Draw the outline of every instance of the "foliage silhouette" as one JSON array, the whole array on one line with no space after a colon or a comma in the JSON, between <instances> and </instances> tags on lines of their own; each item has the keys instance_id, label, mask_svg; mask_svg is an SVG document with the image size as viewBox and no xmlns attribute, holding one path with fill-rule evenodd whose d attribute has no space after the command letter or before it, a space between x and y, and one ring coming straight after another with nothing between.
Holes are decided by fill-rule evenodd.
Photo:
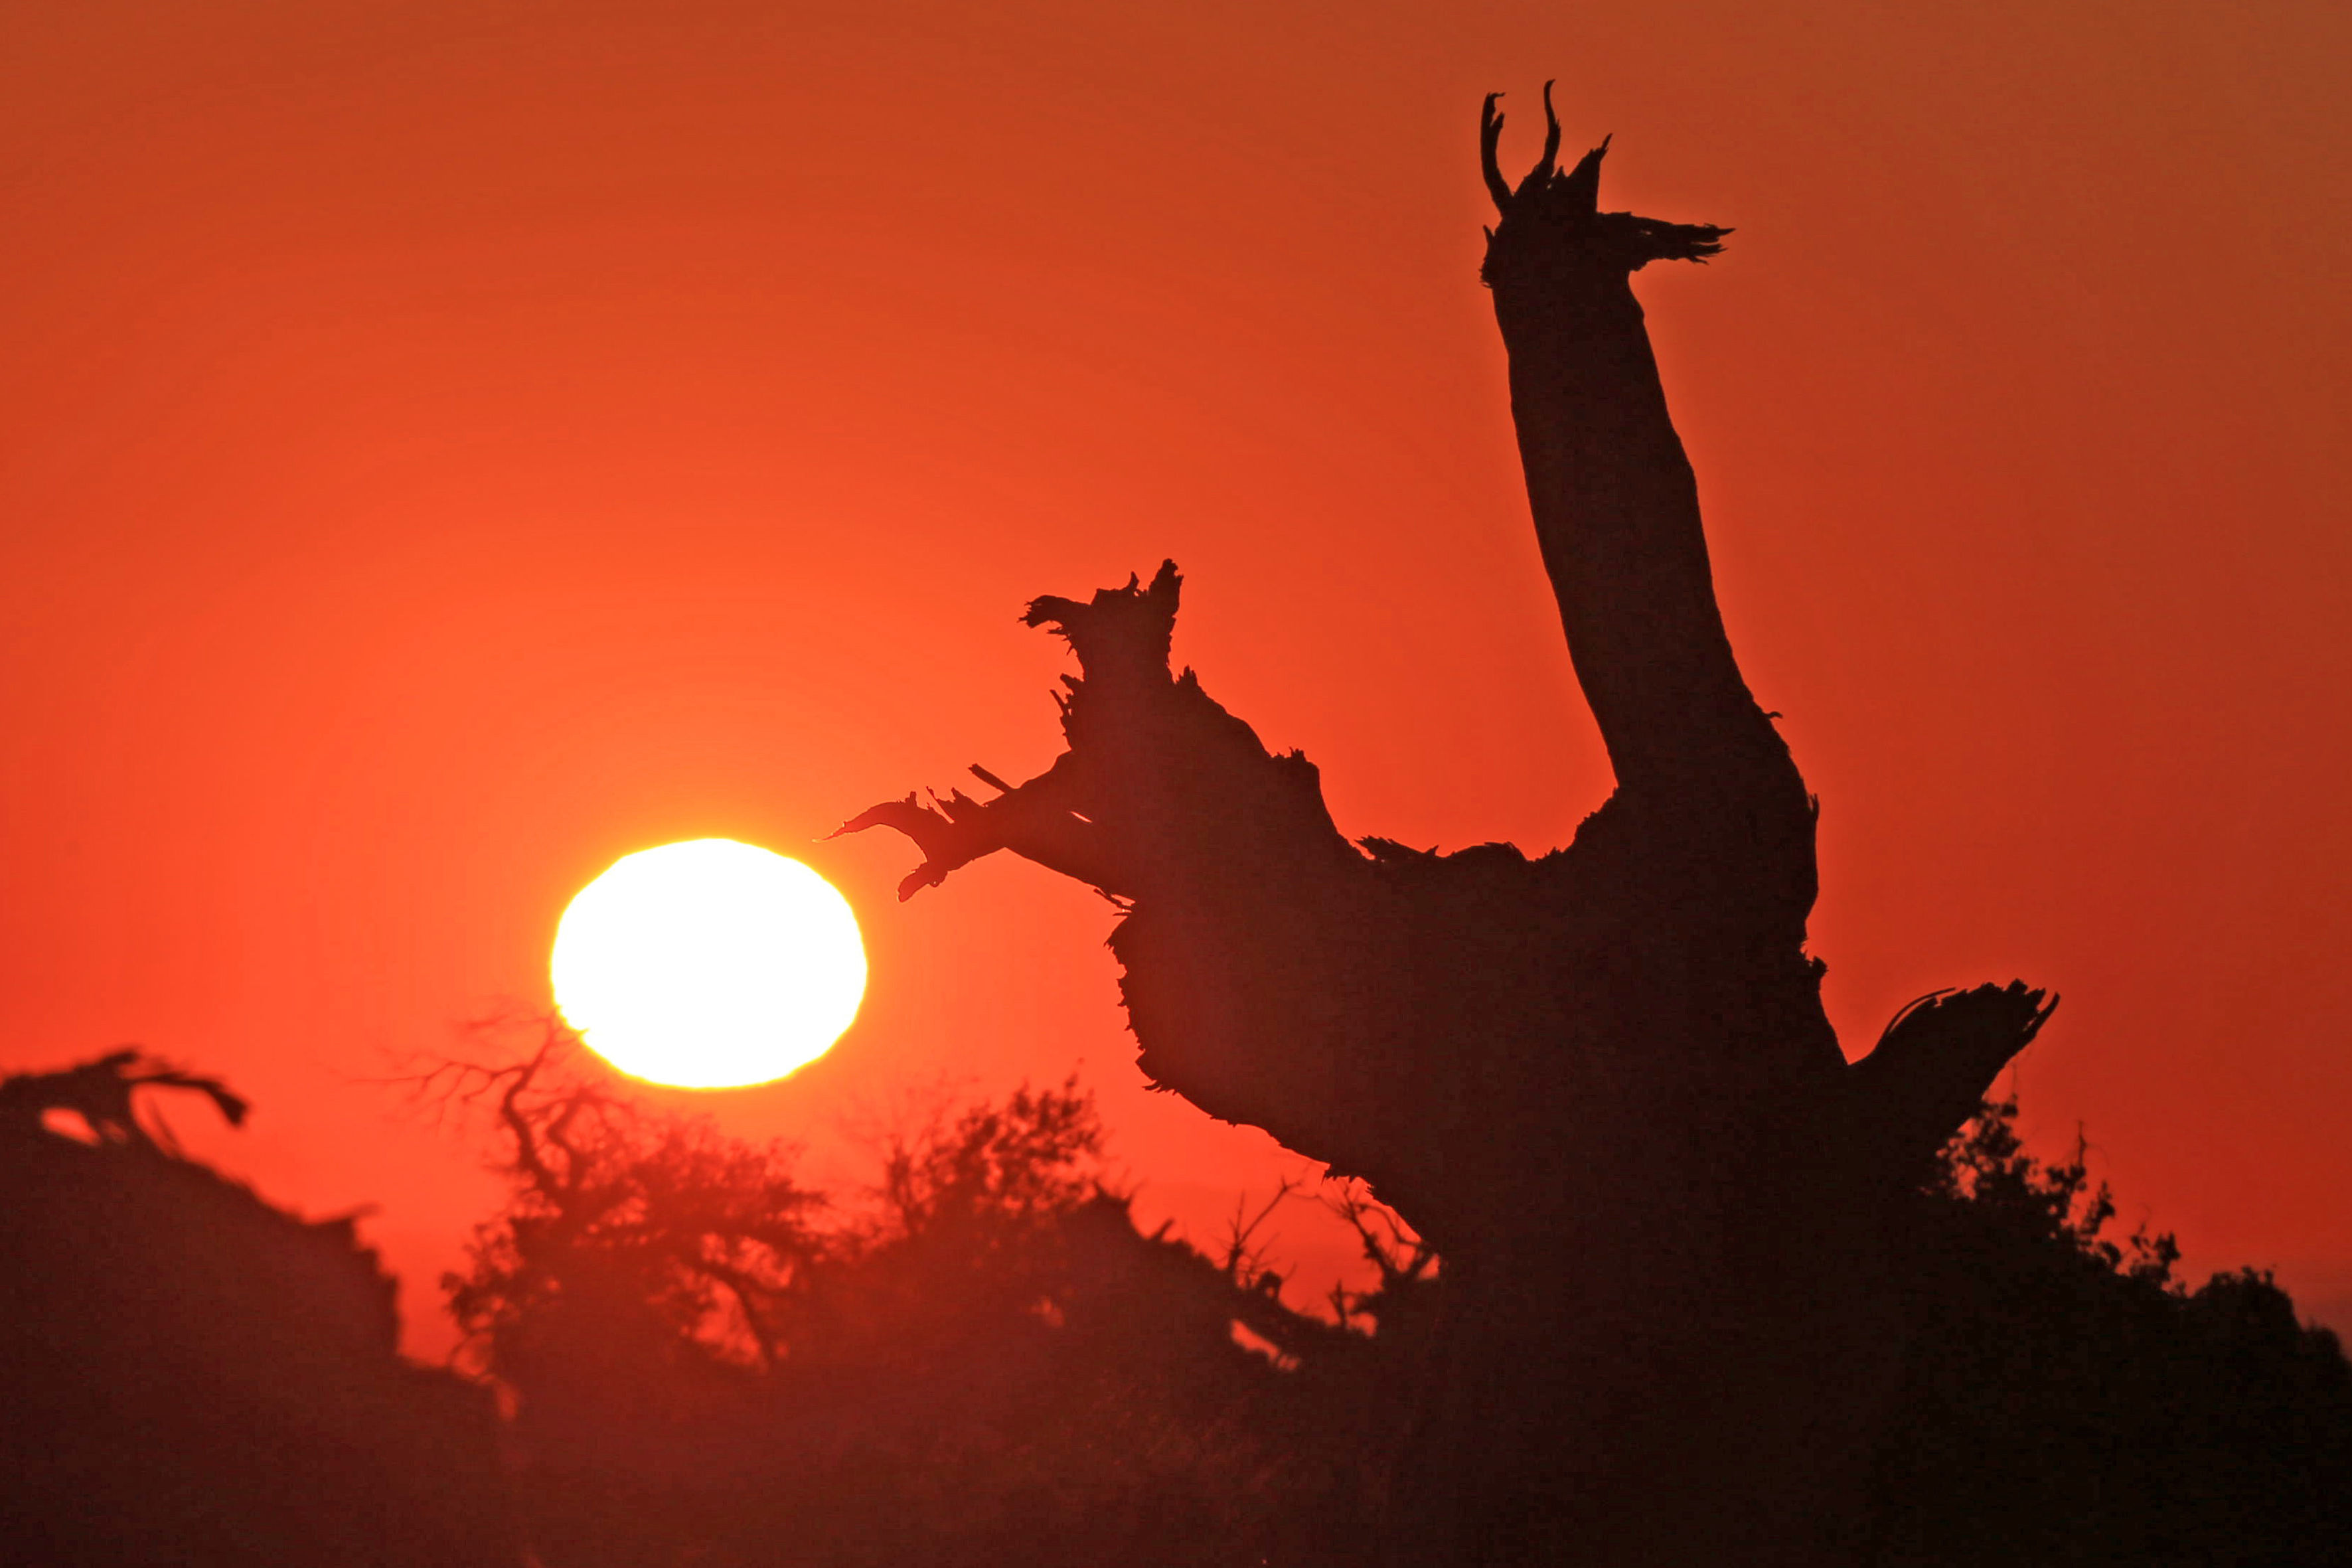
<instances>
[{"instance_id":1,"label":"foliage silhouette","mask_svg":"<svg viewBox=\"0 0 2352 1568\"><path fill-rule=\"evenodd\" d=\"M822 1243L808 1219L822 1200L794 1184L784 1152L719 1139L706 1121L651 1116L598 1074L572 1071L582 1054L574 1037L551 1024L535 1051L512 1062L443 1061L424 1077L425 1091L484 1101L492 1106L516 1191L508 1211L472 1239L469 1271L444 1278L451 1307L477 1365L503 1369L528 1365L543 1338L565 1339L573 1317L585 1316L604 1333L614 1313L642 1322L645 1332L706 1355L774 1355L780 1298Z\"/></svg>"},{"instance_id":2,"label":"foliage silhouette","mask_svg":"<svg viewBox=\"0 0 2352 1568\"><path fill-rule=\"evenodd\" d=\"M1094 1107L1067 1083L943 1116L891 1143L866 1203L831 1201L795 1182L788 1153L653 1111L553 1034L518 1064L458 1068L439 1081L493 1108L513 1194L449 1289L477 1366L500 1379L513 1413L508 1453L535 1554L544 1564L1341 1564L1376 1555L1396 1526L1389 1478L1429 1380L1447 1371L1435 1254L1358 1189L1338 1196L1381 1279L1370 1291L1334 1293L1335 1322L1289 1310L1248 1215L1213 1254L1135 1227L1127 1198L1105 1185ZM0 1561L53 1563L516 1563L490 1406L483 1394L394 1356L390 1284L342 1221L306 1225L173 1152L131 1098L111 1137L51 1113L117 1103L94 1079L227 1091L124 1056L0 1084ZM1918 1320L1867 1496L1865 1560L1874 1563L2334 1563L2352 1520L2352 1365L2265 1275L2240 1270L2188 1289L2168 1236L2110 1237L2116 1205L2081 1159L2045 1165L2023 1152L2011 1101L1987 1104L1904 1202L1895 1286Z\"/></svg>"},{"instance_id":3,"label":"foliage silhouette","mask_svg":"<svg viewBox=\"0 0 2352 1568\"><path fill-rule=\"evenodd\" d=\"M647 1310L495 1371L513 1383L536 1547L550 1568L623 1563L1357 1564L1383 1550L1399 1511L1388 1479L1427 1381L1446 1369L1433 1253L1353 1189L1338 1197L1381 1278L1371 1291L1337 1294L1334 1323L1286 1309L1244 1218L1216 1257L1134 1227L1126 1200L1103 1185L1093 1107L1066 1084L945 1116L891 1144L865 1212L779 1184L801 1237L791 1272L776 1277L764 1354L729 1350L719 1319L657 1310L661 1276L601 1269L648 1281ZM1885 1565L1997 1562L2326 1563L2337 1560L2352 1485L2352 1374L2331 1334L2298 1325L2285 1293L2255 1273L2221 1274L2193 1293L2177 1279L2169 1237L2109 1237L2115 1204L2080 1160L2048 1166L2025 1154L2005 1100L1984 1105L1901 1202L1895 1289L1918 1317L1866 1497L1864 1561ZM617 1172L646 1159L776 1173L779 1152L707 1144L600 1089L616 1134L594 1145ZM627 1228L575 1226L573 1246L697 1256L720 1207L654 1205ZM533 1326L560 1314L561 1287L520 1290L501 1346L548 1345ZM477 1303L511 1289L491 1247L455 1299ZM508 1162L521 1216L538 1209L519 1143ZM581 1191L671 1191L688 1183L585 1181ZM552 1123L566 1099L520 1101ZM1238 1349L1237 1323L1276 1356Z\"/></svg>"},{"instance_id":4,"label":"foliage silhouette","mask_svg":"<svg viewBox=\"0 0 2352 1568\"><path fill-rule=\"evenodd\" d=\"M356 1241L351 1219L306 1223L173 1152L167 1128L138 1116L134 1094L155 1086L197 1090L238 1122L246 1103L222 1086L124 1050L58 1073L20 1075L0 1083L0 1562L48 1564L483 1565L519 1563L499 1468L495 1414L479 1389L398 1358L393 1282Z\"/></svg>"},{"instance_id":5,"label":"foliage silhouette","mask_svg":"<svg viewBox=\"0 0 2352 1568\"><path fill-rule=\"evenodd\" d=\"M1895 1417L1875 1463L1871 1511L1872 1560L1892 1565L2069 1563L2086 1564L2320 1564L2342 1561L2352 1543L2352 1371L2332 1332L2299 1323L2291 1300L2267 1275L2251 1269L2218 1274L2192 1292L2175 1274L2179 1251L2169 1235L2108 1236L2116 1205L2104 1184L2092 1184L2080 1149L2069 1163L2043 1165L2021 1149L2013 1099L1990 1103L1949 1147L1920 1200L1903 1274L1916 1328Z\"/></svg>"},{"instance_id":6,"label":"foliage silhouette","mask_svg":"<svg viewBox=\"0 0 2352 1568\"><path fill-rule=\"evenodd\" d=\"M470 1270L446 1281L481 1366L509 1390L531 1544L550 1568L688 1560L712 1563L1208 1563L1360 1560L1381 1467L1369 1460L1402 1419L1367 1333L1289 1310L1240 1226L1221 1259L1133 1224L1129 1197L1106 1184L1093 1100L1072 1085L1020 1090L904 1133L883 1150L879 1179L865 1205L823 1202L791 1182L785 1151L746 1146L632 1102L554 1033L525 1061L460 1075L496 1109L514 1202L478 1236ZM755 1267L740 1245L761 1223L755 1205L672 1201L708 1168L749 1172L782 1206ZM754 1278L755 1313L714 1312L691 1283L713 1255ZM1428 1268L1390 1248L1402 1295ZM1367 1324L1388 1307L1350 1296L1349 1309ZM1270 1354L1237 1343L1237 1324ZM1360 1205L1369 1237L1388 1241Z\"/></svg>"}]
</instances>

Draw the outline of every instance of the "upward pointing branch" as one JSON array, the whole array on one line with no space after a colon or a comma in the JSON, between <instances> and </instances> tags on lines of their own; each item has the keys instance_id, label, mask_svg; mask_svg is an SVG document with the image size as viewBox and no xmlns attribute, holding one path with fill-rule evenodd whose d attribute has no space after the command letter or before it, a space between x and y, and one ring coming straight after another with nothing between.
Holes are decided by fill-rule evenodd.
<instances>
[{"instance_id":1,"label":"upward pointing branch","mask_svg":"<svg viewBox=\"0 0 2352 1568\"><path fill-rule=\"evenodd\" d=\"M1654 260L1704 261L1719 253L1727 229L1600 210L1598 199L1606 140L1563 173L1556 162L1560 132L1547 92L1545 153L1514 189L1496 163L1502 118L1490 97L1482 114L1481 144L1487 186L1501 212L1482 267L1508 353L1512 406L1533 520L1580 684L1602 733L1622 794L1689 867L1739 880L1738 897L1720 901L1765 921L1780 937L1798 942L1815 891L1811 803L1789 752L1743 681L1717 607L1694 474L1671 416L1630 275Z\"/></svg>"}]
</instances>

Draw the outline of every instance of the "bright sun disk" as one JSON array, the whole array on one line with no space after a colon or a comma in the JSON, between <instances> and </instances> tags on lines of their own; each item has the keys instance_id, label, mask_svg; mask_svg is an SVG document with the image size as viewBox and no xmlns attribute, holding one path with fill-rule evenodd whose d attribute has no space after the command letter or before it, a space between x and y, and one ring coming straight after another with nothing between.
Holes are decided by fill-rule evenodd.
<instances>
[{"instance_id":1,"label":"bright sun disk","mask_svg":"<svg viewBox=\"0 0 2352 1568\"><path fill-rule=\"evenodd\" d=\"M567 1023L600 1055L626 1074L667 1085L713 1089L780 1079L823 1054L855 1018L866 982L866 963L855 914L841 894L806 865L754 846L713 837L671 844L624 857L574 897L559 924L551 967L555 999Z\"/></svg>"}]
</instances>

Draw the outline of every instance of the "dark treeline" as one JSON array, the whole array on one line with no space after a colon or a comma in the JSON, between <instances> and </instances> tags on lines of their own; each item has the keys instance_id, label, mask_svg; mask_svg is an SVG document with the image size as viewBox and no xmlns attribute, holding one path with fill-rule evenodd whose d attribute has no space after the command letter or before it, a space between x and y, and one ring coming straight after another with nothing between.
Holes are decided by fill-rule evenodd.
<instances>
[{"instance_id":1,"label":"dark treeline","mask_svg":"<svg viewBox=\"0 0 2352 1568\"><path fill-rule=\"evenodd\" d=\"M645 1111L558 1036L527 1059L499 1068L449 1067L438 1087L489 1110L506 1151L513 1203L475 1237L469 1268L446 1281L468 1363L509 1396L524 1520L548 1568L650 1563L1208 1563L1357 1559L1409 1408L1388 1351L1411 1336L1371 1333L1423 1310L1432 1259L1361 1204L1350 1207L1389 1283L1370 1296L1334 1293L1339 1321L1291 1310L1244 1221L1216 1256L1134 1224L1128 1194L1107 1184L1095 1104L1068 1084L948 1113L891 1139L869 1192L818 1194L796 1184L786 1151L723 1141L703 1122Z\"/></svg>"},{"instance_id":2,"label":"dark treeline","mask_svg":"<svg viewBox=\"0 0 2352 1568\"><path fill-rule=\"evenodd\" d=\"M1102 1166L1102 1131L1090 1099L1067 1084L971 1106L905 1131L883 1150L871 1192L821 1194L799 1184L787 1150L726 1140L705 1122L653 1110L560 1037L519 1060L446 1068L436 1086L490 1119L511 1196L446 1284L468 1377L404 1364L395 1353L389 1281L344 1222L300 1223L177 1153L130 1114L130 1089L145 1080L211 1087L121 1057L0 1089L0 1363L9 1563L520 1563L525 1548L548 1568L667 1564L1339 1564L1376 1558L1398 1467L1412 1464L1445 1286L1441 1263L1373 1205L1342 1197L1380 1278L1316 1314L1293 1310L1247 1216L1213 1248L1140 1229ZM1908 1205L1898 1258L1912 1332L1903 1390L1873 1471L1869 1559L1882 1564L2328 1563L2339 1560L2352 1491L2352 1366L2266 1275L2234 1272L2189 1289L2167 1236L2112 1237L2115 1205L2079 1160L2052 1165L2021 1150L2011 1101L1986 1105Z\"/></svg>"}]
</instances>

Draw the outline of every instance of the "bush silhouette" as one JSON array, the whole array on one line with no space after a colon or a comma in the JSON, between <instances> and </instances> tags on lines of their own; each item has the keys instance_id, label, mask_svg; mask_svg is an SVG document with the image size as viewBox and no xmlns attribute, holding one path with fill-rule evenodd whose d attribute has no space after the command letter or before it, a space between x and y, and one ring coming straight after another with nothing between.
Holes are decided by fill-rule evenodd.
<instances>
[{"instance_id":1,"label":"bush silhouette","mask_svg":"<svg viewBox=\"0 0 2352 1568\"><path fill-rule=\"evenodd\" d=\"M1374 1290L1337 1296L1339 1322L1290 1310L1241 1224L1220 1257L1134 1226L1127 1197L1105 1185L1094 1106L1069 1084L967 1108L894 1142L864 1209L794 1186L782 1152L727 1143L569 1073L559 1041L503 1110L583 1152L556 1189L604 1215L552 1215L514 1129L508 1167L518 1194L452 1292L513 1397L536 1547L551 1568L678 1559L721 1563L1358 1563L1383 1551L1395 1506L1386 1489L1440 1369L1431 1255L1360 1198L1341 1201L1381 1274ZM1873 1472L1866 1557L1874 1563L2329 1563L2352 1491L2352 1373L2329 1333L2298 1324L2287 1295L2259 1273L2224 1274L2190 1291L2166 1236L2109 1237L2115 1205L2078 1159L2050 1165L2025 1153L2011 1101L1990 1103L1946 1147L1902 1215L1897 1289L1915 1322L1894 1425ZM762 1190L778 1201L751 1319L719 1310L665 1270L716 1257L742 1270ZM695 1171L748 1173L740 1204L700 1196ZM518 1224L541 1250L528 1285L512 1269ZM1237 1323L1273 1356L1237 1346Z\"/></svg>"},{"instance_id":2,"label":"bush silhouette","mask_svg":"<svg viewBox=\"0 0 2352 1568\"><path fill-rule=\"evenodd\" d=\"M547 1564L1342 1564L1386 1550L1397 1504L1386 1490L1441 1370L1433 1254L1359 1194L1340 1200L1381 1275L1373 1290L1335 1293L1336 1321L1291 1310L1241 1219L1219 1254L1135 1227L1129 1197L1106 1183L1096 1108L1073 1084L1027 1090L946 1115L892 1142L864 1202L838 1201L798 1184L788 1152L650 1110L556 1034L518 1064L462 1071L498 1117L513 1196L447 1284L477 1369L501 1384L513 1415L503 1462L488 1392L396 1357L391 1283L344 1221L302 1222L174 1152L131 1097L152 1085L234 1095L131 1054L0 1084L0 1560L44 1563L512 1564L521 1560L505 1510L509 1464L534 1552ZM2352 1366L2266 1274L2242 1269L2189 1287L2168 1236L2112 1236L2116 1205L2082 1160L2039 1162L2019 1142L2014 1101L1996 1101L1948 1144L1904 1213L1896 1284L1914 1323L1893 1426L1873 1469L1865 1555L1874 1563L2334 1563L2352 1527Z\"/></svg>"},{"instance_id":3,"label":"bush silhouette","mask_svg":"<svg viewBox=\"0 0 2352 1568\"><path fill-rule=\"evenodd\" d=\"M519 1064L466 1071L497 1113L513 1197L447 1285L474 1360L512 1403L510 1464L532 1548L548 1568L615 1564L1341 1564L1383 1551L1396 1506L1386 1489L1440 1369L1433 1254L1359 1195L1340 1201L1381 1274L1374 1290L1335 1294L1336 1321L1291 1310L1240 1220L1220 1256L1135 1226L1129 1197L1107 1184L1096 1108L1072 1083L971 1106L897 1139L862 1205L800 1186L788 1152L649 1110L554 1035ZM0 1085L1 1560L63 1563L513 1563L519 1561L488 1394L396 1357L391 1283L344 1221L302 1222L174 1152L130 1097L151 1084L201 1090L243 1109L219 1086L124 1055ZM1872 1472L1865 1557L1878 1564L2336 1563L2352 1526L2352 1365L2266 1274L2242 1269L2189 1288L2167 1235L2111 1235L2116 1205L2083 1161L2039 1162L2020 1143L2014 1100L1990 1103L1948 1145L1905 1213L1896 1283L1914 1323L1893 1426Z\"/></svg>"},{"instance_id":4,"label":"bush silhouette","mask_svg":"<svg viewBox=\"0 0 2352 1568\"><path fill-rule=\"evenodd\" d=\"M509 1392L531 1543L551 1568L677 1560L727 1563L1248 1563L1360 1559L1384 1434L1402 1425L1368 1333L1391 1299L1347 1298L1357 1329L1291 1310L1238 1231L1222 1259L1134 1224L1129 1196L1106 1184L1093 1100L1068 1083L967 1108L896 1140L866 1205L830 1204L791 1184L784 1152L727 1142L690 1121L635 1109L557 1035L530 1058L473 1081L497 1107L516 1198L477 1238L472 1269L447 1283L480 1366ZM742 1205L711 1199L692 1172L746 1172ZM1423 1271L1391 1256L1400 1298ZM760 1183L778 1209L764 1219L751 1194Z\"/></svg>"},{"instance_id":5,"label":"bush silhouette","mask_svg":"<svg viewBox=\"0 0 2352 1568\"><path fill-rule=\"evenodd\" d=\"M2022 1151L2013 1100L1990 1103L1948 1147L1917 1207L1904 1274L1915 1327L1905 1384L1874 1480L1873 1558L1888 1565L2006 1563L2242 1564L2338 1563L2352 1545L2352 1373L2333 1333L2299 1323L2291 1299L2265 1273L2221 1273L2192 1291L2175 1274L2179 1250L2168 1235L2108 1236L2116 1207L2105 1186L2092 1184L2082 1158L2047 1165Z\"/></svg>"}]
</instances>

